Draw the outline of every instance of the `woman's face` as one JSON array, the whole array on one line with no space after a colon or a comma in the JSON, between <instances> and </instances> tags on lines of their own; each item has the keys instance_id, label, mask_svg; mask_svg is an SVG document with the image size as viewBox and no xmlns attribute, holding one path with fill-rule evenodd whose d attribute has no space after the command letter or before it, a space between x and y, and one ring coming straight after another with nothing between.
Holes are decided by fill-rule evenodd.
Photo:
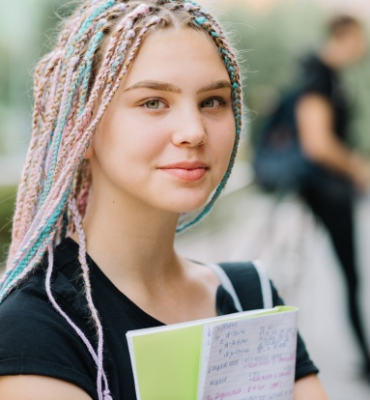
<instances>
[{"instance_id":1,"label":"woman's face","mask_svg":"<svg viewBox=\"0 0 370 400\"><path fill-rule=\"evenodd\" d=\"M235 125L232 107L230 78L211 38L190 28L174 29L154 31L146 38L136 58L107 109L99 125L91 147L85 156L91 160L92 166L94 191L104 192L107 197L115 201L138 201L155 208L178 213L193 211L200 207L219 183L227 169L235 139Z\"/></svg>"}]
</instances>

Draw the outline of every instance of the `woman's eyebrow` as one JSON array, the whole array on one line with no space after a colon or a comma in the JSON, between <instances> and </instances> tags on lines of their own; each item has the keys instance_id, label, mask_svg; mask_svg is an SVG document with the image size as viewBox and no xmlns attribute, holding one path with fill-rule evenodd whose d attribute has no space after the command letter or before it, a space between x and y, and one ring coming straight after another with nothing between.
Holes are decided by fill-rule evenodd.
<instances>
[{"instance_id":1,"label":"woman's eyebrow","mask_svg":"<svg viewBox=\"0 0 370 400\"><path fill-rule=\"evenodd\" d=\"M136 83L124 90L124 92L135 89L145 88L147 89L151 89L176 93L181 93L181 89L178 87L172 84L158 81L147 80L143 80Z\"/></svg>"},{"instance_id":2,"label":"woman's eyebrow","mask_svg":"<svg viewBox=\"0 0 370 400\"><path fill-rule=\"evenodd\" d=\"M220 80L204 86L196 92L199 93L197 94L206 92L223 88L227 88L231 89L232 86L231 85L230 81L226 80Z\"/></svg>"},{"instance_id":3,"label":"woman's eyebrow","mask_svg":"<svg viewBox=\"0 0 370 400\"><path fill-rule=\"evenodd\" d=\"M182 93L181 89L175 85L168 83L158 81L148 80L143 80L136 83L124 90L124 92L136 89L144 88L175 93ZM227 88L231 89L231 85L230 81L226 80L218 80L220 81L213 82L204 86L197 91L197 94L219 89L223 88Z\"/></svg>"}]
</instances>

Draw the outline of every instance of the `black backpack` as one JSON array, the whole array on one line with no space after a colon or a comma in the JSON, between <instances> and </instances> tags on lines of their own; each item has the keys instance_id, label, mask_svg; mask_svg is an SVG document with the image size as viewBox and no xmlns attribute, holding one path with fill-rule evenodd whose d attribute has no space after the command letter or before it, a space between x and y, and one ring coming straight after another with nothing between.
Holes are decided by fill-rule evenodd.
<instances>
[{"instance_id":1,"label":"black backpack","mask_svg":"<svg viewBox=\"0 0 370 400\"><path fill-rule=\"evenodd\" d=\"M289 191L298 191L302 185L308 172L309 165L301 150L298 139L295 109L298 93L290 93L283 98L278 108L266 121L256 136L256 140L252 164L254 169L256 182L263 188L270 191L286 192Z\"/></svg>"},{"instance_id":2,"label":"black backpack","mask_svg":"<svg viewBox=\"0 0 370 400\"><path fill-rule=\"evenodd\" d=\"M274 307L274 295L271 283L260 261L251 262L231 262L215 264L211 265L222 284L231 296L238 311L245 311L268 308Z\"/></svg>"}]
</instances>

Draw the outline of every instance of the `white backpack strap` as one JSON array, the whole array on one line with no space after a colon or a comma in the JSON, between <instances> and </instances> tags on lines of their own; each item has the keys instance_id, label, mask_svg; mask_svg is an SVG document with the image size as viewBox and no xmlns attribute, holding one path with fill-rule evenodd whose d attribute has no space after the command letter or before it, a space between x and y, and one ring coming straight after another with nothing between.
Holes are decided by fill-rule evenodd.
<instances>
[{"instance_id":1,"label":"white backpack strap","mask_svg":"<svg viewBox=\"0 0 370 400\"><path fill-rule=\"evenodd\" d=\"M270 282L265 269L261 261L260 260L256 260L252 262L258 273L261 286L264 308L273 308L273 304L272 293Z\"/></svg>"},{"instance_id":2,"label":"white backpack strap","mask_svg":"<svg viewBox=\"0 0 370 400\"><path fill-rule=\"evenodd\" d=\"M213 270L219 279L222 285L232 297L235 306L238 311L239 312L243 311L241 304L233 286L229 278L222 268L217 264L208 264Z\"/></svg>"}]
</instances>

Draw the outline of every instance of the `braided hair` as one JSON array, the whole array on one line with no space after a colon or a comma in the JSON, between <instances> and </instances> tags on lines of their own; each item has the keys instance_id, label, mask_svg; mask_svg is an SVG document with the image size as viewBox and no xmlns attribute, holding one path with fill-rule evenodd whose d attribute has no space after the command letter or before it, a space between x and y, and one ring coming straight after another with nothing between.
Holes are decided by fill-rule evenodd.
<instances>
[{"instance_id":1,"label":"braided hair","mask_svg":"<svg viewBox=\"0 0 370 400\"><path fill-rule=\"evenodd\" d=\"M13 224L12 239L5 272L0 281L0 303L41 261L47 253L46 291L52 305L67 321L84 342L97 366L97 391L99 400L111 400L108 383L103 364L103 349L104 345L102 325L92 297L88 265L86 259L86 243L82 223L88 201L91 178L91 173L88 161L84 160L84 155L90 144L96 128L147 35L156 30L182 26L204 32L212 38L226 67L232 86L232 97L236 131L235 141L229 165L221 182L205 205L199 210L181 215L177 228L179 232L193 225L209 212L227 182L235 160L242 125L242 101L241 80L235 56L218 22L197 3L186 0L86 0L66 21L53 51L44 56L37 66L34 75L34 108L31 140L21 181L18 190ZM61 308L54 297L51 288L51 278L53 270L53 250L60 241L75 232L79 235L79 255L86 299L97 334L97 346L93 346L84 334Z\"/></svg>"}]
</instances>

